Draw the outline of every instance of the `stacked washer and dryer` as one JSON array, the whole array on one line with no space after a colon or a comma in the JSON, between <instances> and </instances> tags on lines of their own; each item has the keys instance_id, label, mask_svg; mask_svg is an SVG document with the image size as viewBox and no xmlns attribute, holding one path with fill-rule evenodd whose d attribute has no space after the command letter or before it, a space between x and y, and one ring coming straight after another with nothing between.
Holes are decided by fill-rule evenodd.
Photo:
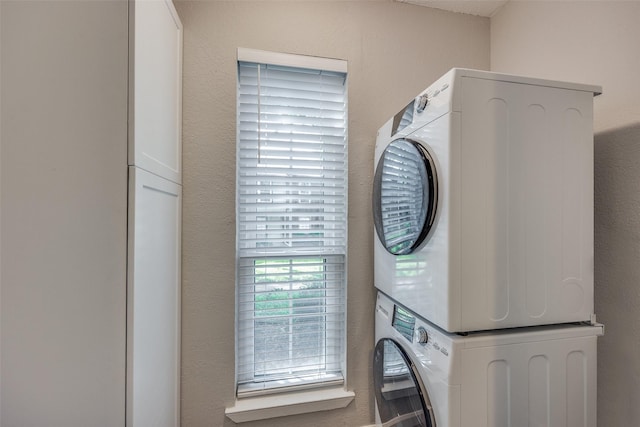
<instances>
[{"instance_id":1,"label":"stacked washer and dryer","mask_svg":"<svg viewBox=\"0 0 640 427\"><path fill-rule=\"evenodd\" d=\"M593 97L601 92L600 87L464 69L452 69L419 95L379 130L375 150L375 173L373 191L375 282L378 293L375 315L374 379L377 421L384 426L473 427L533 426L596 427L596 338L603 334L603 326L595 322L593 296Z\"/></svg>"}]
</instances>

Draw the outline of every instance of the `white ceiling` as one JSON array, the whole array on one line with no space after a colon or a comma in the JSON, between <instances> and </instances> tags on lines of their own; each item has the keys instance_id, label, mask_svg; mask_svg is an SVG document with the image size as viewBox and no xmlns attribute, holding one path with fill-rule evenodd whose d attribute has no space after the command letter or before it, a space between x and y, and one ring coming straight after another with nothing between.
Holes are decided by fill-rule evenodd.
<instances>
[{"instance_id":1,"label":"white ceiling","mask_svg":"<svg viewBox=\"0 0 640 427\"><path fill-rule=\"evenodd\" d=\"M449 11L489 17L493 16L508 0L395 0L397 1L441 9Z\"/></svg>"}]
</instances>

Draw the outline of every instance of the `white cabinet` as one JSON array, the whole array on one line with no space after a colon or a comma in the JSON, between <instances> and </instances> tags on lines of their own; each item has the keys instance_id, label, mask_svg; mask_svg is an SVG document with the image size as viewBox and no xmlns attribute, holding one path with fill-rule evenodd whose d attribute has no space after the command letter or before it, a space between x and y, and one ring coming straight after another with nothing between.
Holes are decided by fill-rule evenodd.
<instances>
[{"instance_id":1,"label":"white cabinet","mask_svg":"<svg viewBox=\"0 0 640 427\"><path fill-rule=\"evenodd\" d=\"M127 427L166 426L178 426L180 422L180 337L181 185L181 122L182 26L171 0L142 0L130 2L129 61L129 115L129 224L127 332L127 396L126 423Z\"/></svg>"},{"instance_id":2,"label":"white cabinet","mask_svg":"<svg viewBox=\"0 0 640 427\"><path fill-rule=\"evenodd\" d=\"M127 334L128 338L127 387L127 426L179 426L180 352L180 290L181 186L136 167L131 166L129 176L129 249Z\"/></svg>"},{"instance_id":3,"label":"white cabinet","mask_svg":"<svg viewBox=\"0 0 640 427\"><path fill-rule=\"evenodd\" d=\"M181 103L175 101L181 99L182 76L182 26L171 0L143 0L130 3L130 80L133 84L129 94L131 106L130 111L130 139L136 143L129 145L129 165L134 165L181 184Z\"/></svg>"},{"instance_id":4,"label":"white cabinet","mask_svg":"<svg viewBox=\"0 0 640 427\"><path fill-rule=\"evenodd\" d=\"M179 426L180 263L181 149L180 145L181 27L170 0L142 0L143 7L122 0L101 2L0 2L1 108L0 115L0 426L84 427L89 426ZM136 29L130 10L145 24ZM133 51L129 48L135 36L140 44ZM153 418L147 418L153 406ZM138 144L143 148L135 155Z\"/></svg>"}]
</instances>

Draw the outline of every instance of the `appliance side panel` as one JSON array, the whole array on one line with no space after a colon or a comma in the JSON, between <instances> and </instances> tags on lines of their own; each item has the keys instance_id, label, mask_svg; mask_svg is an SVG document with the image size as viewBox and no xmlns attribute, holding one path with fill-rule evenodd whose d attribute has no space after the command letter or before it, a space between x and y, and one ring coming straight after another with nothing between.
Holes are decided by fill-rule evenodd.
<instances>
[{"instance_id":1,"label":"appliance side panel","mask_svg":"<svg viewBox=\"0 0 640 427\"><path fill-rule=\"evenodd\" d=\"M490 345L490 336L485 346L463 349L461 358L462 394L462 425L471 425L479 427L497 427L539 425L552 425L596 427L596 352L597 336L561 339L551 339L496 346Z\"/></svg>"},{"instance_id":2,"label":"appliance side panel","mask_svg":"<svg viewBox=\"0 0 640 427\"><path fill-rule=\"evenodd\" d=\"M488 80L465 78L462 82L461 167L461 266L462 330L490 329L588 320L593 310L593 172L592 95L586 92Z\"/></svg>"},{"instance_id":3,"label":"appliance side panel","mask_svg":"<svg viewBox=\"0 0 640 427\"><path fill-rule=\"evenodd\" d=\"M528 397L527 401L528 413L528 425L533 426L546 426L555 425L551 423L550 402L550 394L551 390L550 383L550 361L548 356L544 354L535 354L528 359Z\"/></svg>"},{"instance_id":4,"label":"appliance side panel","mask_svg":"<svg viewBox=\"0 0 640 427\"><path fill-rule=\"evenodd\" d=\"M586 426L588 418L595 419L595 410L591 417L588 415L592 408L587 407L588 385L589 376L587 375L588 369L589 359L585 353L581 351L573 351L568 354L566 358L566 369L565 374L567 390L566 391L567 406L566 417L568 426Z\"/></svg>"},{"instance_id":5,"label":"appliance side panel","mask_svg":"<svg viewBox=\"0 0 640 427\"><path fill-rule=\"evenodd\" d=\"M520 186L519 182L513 182L512 169L511 130L510 126L512 118L517 113L514 109L518 88L514 85L506 86L497 81L462 78L462 98L460 168L461 225L460 230L460 244L462 330L473 330L485 326L490 329L505 322L510 314L510 308L517 298L513 284L518 278L510 277L521 269L513 263L518 259L509 251L510 246L519 247L522 243L508 230L520 228L520 224L512 222L511 211L518 212L517 200L512 197L514 186Z\"/></svg>"},{"instance_id":6,"label":"appliance side panel","mask_svg":"<svg viewBox=\"0 0 640 427\"><path fill-rule=\"evenodd\" d=\"M461 302L462 288L462 265L461 252L462 248L460 244L462 237L461 229L462 221L461 181L462 177L461 162L461 112L451 112L449 126L450 132L448 158L440 162L440 170L448 182L447 187L442 189L443 193L442 197L444 205L442 215L446 217L444 221L449 236L448 245L448 265L446 265L448 277L448 289L446 306L448 306L447 325L445 329L454 330L459 330L462 320L462 306Z\"/></svg>"},{"instance_id":7,"label":"appliance side panel","mask_svg":"<svg viewBox=\"0 0 640 427\"><path fill-rule=\"evenodd\" d=\"M592 117L593 102L591 93L568 90L523 86L523 97L521 101L524 111L523 126L513 133L525 142L527 152L522 161L526 175L521 191L525 194L524 239L526 243L522 254L525 282L523 292L525 303L523 310L533 322L539 319L539 323L554 323L571 321L588 320L593 311L593 150Z\"/></svg>"},{"instance_id":8,"label":"appliance side panel","mask_svg":"<svg viewBox=\"0 0 640 427\"><path fill-rule=\"evenodd\" d=\"M565 104L563 114L564 121L563 132L566 142L563 155L571 167L566 167L564 171L564 202L567 208L563 210L563 227L567 230L563 235L563 270L562 281L564 289L563 298L554 301L561 307L569 307L586 320L594 311L594 202L594 153L593 130L593 98L587 93L568 93L569 103ZM577 299L579 295L583 296L581 300Z\"/></svg>"}]
</instances>

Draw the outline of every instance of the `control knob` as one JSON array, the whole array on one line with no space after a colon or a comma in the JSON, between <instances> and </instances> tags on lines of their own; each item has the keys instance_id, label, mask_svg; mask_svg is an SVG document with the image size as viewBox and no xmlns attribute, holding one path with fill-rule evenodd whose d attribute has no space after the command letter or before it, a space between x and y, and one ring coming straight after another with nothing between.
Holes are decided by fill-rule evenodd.
<instances>
[{"instance_id":1,"label":"control knob","mask_svg":"<svg viewBox=\"0 0 640 427\"><path fill-rule=\"evenodd\" d=\"M419 113L423 112L428 104L429 100L428 95L424 94L418 97L417 109L418 114Z\"/></svg>"},{"instance_id":2,"label":"control knob","mask_svg":"<svg viewBox=\"0 0 640 427\"><path fill-rule=\"evenodd\" d=\"M422 344L426 344L428 341L428 334L425 328L421 327L419 327L416 332L416 339L418 343Z\"/></svg>"}]
</instances>

